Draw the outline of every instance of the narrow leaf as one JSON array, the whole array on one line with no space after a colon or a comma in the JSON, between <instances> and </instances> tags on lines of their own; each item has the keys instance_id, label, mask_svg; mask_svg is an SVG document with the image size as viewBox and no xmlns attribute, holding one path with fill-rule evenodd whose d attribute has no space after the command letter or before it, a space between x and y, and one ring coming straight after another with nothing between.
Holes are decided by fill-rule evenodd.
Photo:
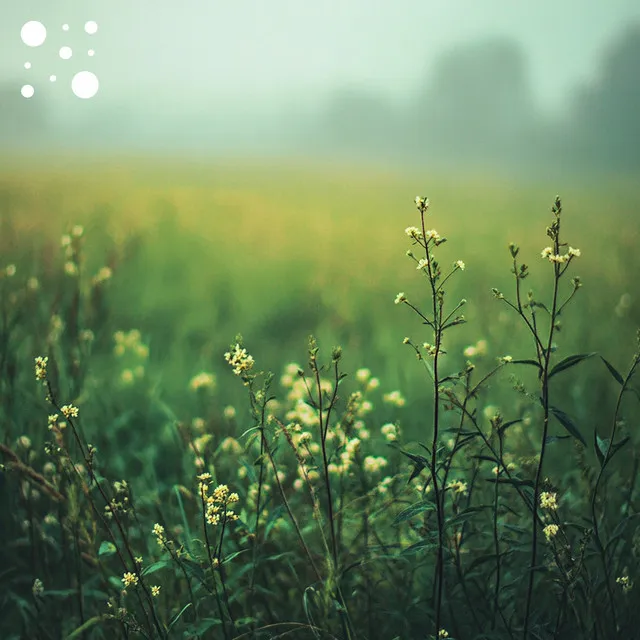
<instances>
[{"instance_id":1,"label":"narrow leaf","mask_svg":"<svg viewBox=\"0 0 640 640\"><path fill-rule=\"evenodd\" d=\"M554 407L550 407L551 412L562 425L571 435L577 439L586 447L586 442L584 438L570 417L560 409Z\"/></svg>"},{"instance_id":2,"label":"narrow leaf","mask_svg":"<svg viewBox=\"0 0 640 640\"><path fill-rule=\"evenodd\" d=\"M565 358L555 365L547 377L549 378L553 377L556 374L568 369L593 356L596 355L594 351L592 353L573 355Z\"/></svg>"},{"instance_id":3,"label":"narrow leaf","mask_svg":"<svg viewBox=\"0 0 640 640\"><path fill-rule=\"evenodd\" d=\"M436 506L435 503L427 501L422 501L405 509L397 515L392 524L395 526L412 518L413 517L426 511L430 511L435 510Z\"/></svg>"},{"instance_id":4,"label":"narrow leaf","mask_svg":"<svg viewBox=\"0 0 640 640\"><path fill-rule=\"evenodd\" d=\"M624 380L622 376L613 365L604 358L605 357L600 356L601 359L606 366L609 371L614 378L620 385L624 385Z\"/></svg>"}]
</instances>

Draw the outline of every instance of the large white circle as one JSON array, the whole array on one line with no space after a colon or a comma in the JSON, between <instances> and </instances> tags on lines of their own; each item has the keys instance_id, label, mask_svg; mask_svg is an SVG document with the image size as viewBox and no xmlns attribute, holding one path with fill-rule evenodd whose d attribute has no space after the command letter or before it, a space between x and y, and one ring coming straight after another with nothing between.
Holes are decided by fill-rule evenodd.
<instances>
[{"instance_id":1,"label":"large white circle","mask_svg":"<svg viewBox=\"0 0 640 640\"><path fill-rule=\"evenodd\" d=\"M49 79L51 82L55 82L57 79L56 75L51 75L49 78Z\"/></svg>"},{"instance_id":2,"label":"large white circle","mask_svg":"<svg viewBox=\"0 0 640 640\"><path fill-rule=\"evenodd\" d=\"M92 35L96 33L98 29L98 24L94 21L89 21L85 23L85 30L88 34Z\"/></svg>"},{"instance_id":3,"label":"large white circle","mask_svg":"<svg viewBox=\"0 0 640 640\"><path fill-rule=\"evenodd\" d=\"M60 58L67 60L71 58L73 53L71 48L67 46L64 46L60 48L59 53Z\"/></svg>"},{"instance_id":4,"label":"large white circle","mask_svg":"<svg viewBox=\"0 0 640 640\"><path fill-rule=\"evenodd\" d=\"M29 62L25 62L24 64L24 68L27 69L27 70L31 68L31 63Z\"/></svg>"},{"instance_id":5,"label":"large white circle","mask_svg":"<svg viewBox=\"0 0 640 640\"><path fill-rule=\"evenodd\" d=\"M71 87L74 94L81 99L89 99L95 96L99 88L99 82L97 76L91 72L87 71L82 71L76 74L75 74L72 80Z\"/></svg>"},{"instance_id":6,"label":"large white circle","mask_svg":"<svg viewBox=\"0 0 640 640\"><path fill-rule=\"evenodd\" d=\"M33 86L31 85L24 85L21 89L21 93L23 97L27 98L31 98L34 95L35 91Z\"/></svg>"},{"instance_id":7,"label":"large white circle","mask_svg":"<svg viewBox=\"0 0 640 640\"><path fill-rule=\"evenodd\" d=\"M45 26L40 21L29 21L22 26L21 33L21 39L27 46L34 47L40 46L44 43L47 34Z\"/></svg>"}]
</instances>

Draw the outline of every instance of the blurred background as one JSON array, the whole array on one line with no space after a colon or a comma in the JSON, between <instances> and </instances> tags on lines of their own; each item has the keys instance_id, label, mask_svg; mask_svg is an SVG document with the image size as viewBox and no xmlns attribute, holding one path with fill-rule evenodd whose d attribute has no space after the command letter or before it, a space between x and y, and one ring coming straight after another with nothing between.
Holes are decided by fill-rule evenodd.
<instances>
[{"instance_id":1,"label":"blurred background","mask_svg":"<svg viewBox=\"0 0 640 640\"><path fill-rule=\"evenodd\" d=\"M115 150L212 156L300 157L364 162L387 165L496 168L531 175L532 171L630 173L640 168L640 4L632 0L541 0L533 5L502 0L441 2L436 0L324 0L315 4L293 0L210 2L198 0L158 4L157 0L117 0L84 2L33 0L3 4L0 14L0 147L17 151L102 153ZM74 74L85 70L96 74L101 87L93 99L79 100L69 88ZM47 40L37 48L27 47L19 37L23 23L36 19L47 27ZM36 93L26 100L19 91L28 82ZM90 19L99 25L91 36L82 27ZM70 46L74 55L64 60L58 51Z\"/></svg>"}]
</instances>

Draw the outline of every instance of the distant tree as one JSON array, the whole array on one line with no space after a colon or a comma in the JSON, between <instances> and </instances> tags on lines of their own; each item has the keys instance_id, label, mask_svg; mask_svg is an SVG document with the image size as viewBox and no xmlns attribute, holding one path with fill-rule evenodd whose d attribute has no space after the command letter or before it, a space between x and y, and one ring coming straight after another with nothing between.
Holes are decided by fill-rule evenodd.
<instances>
[{"instance_id":1,"label":"distant tree","mask_svg":"<svg viewBox=\"0 0 640 640\"><path fill-rule=\"evenodd\" d=\"M530 126L535 117L527 61L520 45L509 39L498 38L460 46L442 56L437 63L419 98L419 103L416 108L420 128L428 140L438 148L454 155L485 156L503 155L519 145L518 137Z\"/></svg>"},{"instance_id":2,"label":"distant tree","mask_svg":"<svg viewBox=\"0 0 640 640\"><path fill-rule=\"evenodd\" d=\"M574 104L574 124L573 131L580 149L590 154L594 162L607 165L613 168L640 166L640 24L635 24L625 30L603 57L598 76L595 82L582 88L577 94Z\"/></svg>"}]
</instances>

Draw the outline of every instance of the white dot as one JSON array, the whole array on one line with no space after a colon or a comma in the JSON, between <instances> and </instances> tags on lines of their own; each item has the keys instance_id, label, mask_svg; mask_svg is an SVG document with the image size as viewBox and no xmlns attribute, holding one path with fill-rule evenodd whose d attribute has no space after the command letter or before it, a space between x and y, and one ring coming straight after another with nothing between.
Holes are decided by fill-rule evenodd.
<instances>
[{"instance_id":1,"label":"white dot","mask_svg":"<svg viewBox=\"0 0 640 640\"><path fill-rule=\"evenodd\" d=\"M42 46L46 38L46 28L40 21L29 21L22 26L21 33L21 39L27 46L34 47Z\"/></svg>"},{"instance_id":2,"label":"white dot","mask_svg":"<svg viewBox=\"0 0 640 640\"><path fill-rule=\"evenodd\" d=\"M21 92L22 96L26 98L30 98L34 95L35 91L33 86L29 85L25 85L21 88Z\"/></svg>"},{"instance_id":3,"label":"white dot","mask_svg":"<svg viewBox=\"0 0 640 640\"><path fill-rule=\"evenodd\" d=\"M67 60L71 58L72 56L72 50L69 46L64 46L60 48L59 53L60 58Z\"/></svg>"},{"instance_id":4,"label":"white dot","mask_svg":"<svg viewBox=\"0 0 640 640\"><path fill-rule=\"evenodd\" d=\"M64 31L68 31L69 29L69 25L67 24L63 24L62 26L62 30Z\"/></svg>"},{"instance_id":5,"label":"white dot","mask_svg":"<svg viewBox=\"0 0 640 640\"><path fill-rule=\"evenodd\" d=\"M89 21L85 23L85 30L88 34L92 35L96 33L98 29L98 24L94 21Z\"/></svg>"},{"instance_id":6,"label":"white dot","mask_svg":"<svg viewBox=\"0 0 640 640\"><path fill-rule=\"evenodd\" d=\"M91 72L87 71L83 71L78 73L73 77L71 85L73 93L78 97L84 99L88 99L94 97L98 91L99 87L99 82L97 76Z\"/></svg>"},{"instance_id":7,"label":"white dot","mask_svg":"<svg viewBox=\"0 0 640 640\"><path fill-rule=\"evenodd\" d=\"M88 56L93 57L95 55L95 51L91 49L89 50L88 51Z\"/></svg>"},{"instance_id":8,"label":"white dot","mask_svg":"<svg viewBox=\"0 0 640 640\"><path fill-rule=\"evenodd\" d=\"M51 82L55 82L57 78L55 75L51 75L49 78L49 79Z\"/></svg>"},{"instance_id":9,"label":"white dot","mask_svg":"<svg viewBox=\"0 0 640 640\"><path fill-rule=\"evenodd\" d=\"M31 67L31 63L29 62L25 62L24 67L26 69L30 69Z\"/></svg>"}]
</instances>

